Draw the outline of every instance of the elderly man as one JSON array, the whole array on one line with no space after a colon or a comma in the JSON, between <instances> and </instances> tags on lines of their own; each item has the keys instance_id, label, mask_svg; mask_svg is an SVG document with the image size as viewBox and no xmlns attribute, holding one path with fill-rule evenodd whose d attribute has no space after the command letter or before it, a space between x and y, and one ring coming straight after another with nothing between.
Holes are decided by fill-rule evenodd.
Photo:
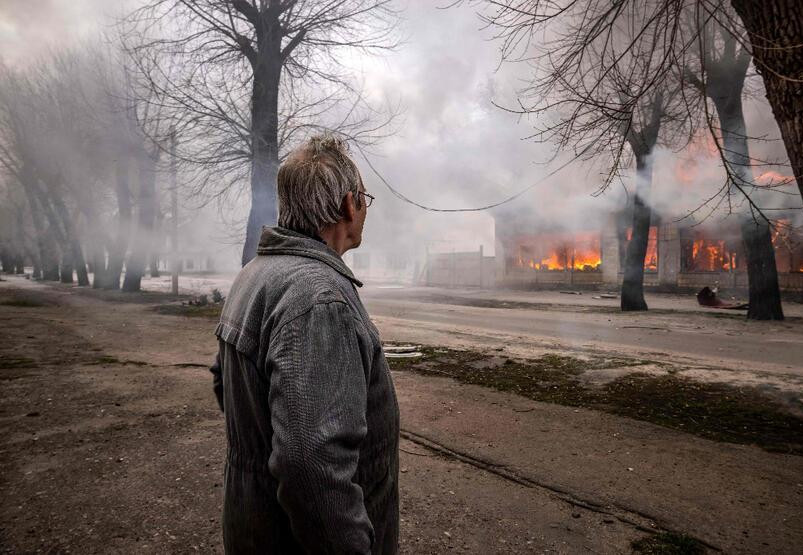
<instances>
[{"instance_id":1,"label":"elderly man","mask_svg":"<svg viewBox=\"0 0 803 555\"><path fill-rule=\"evenodd\" d=\"M367 208L373 198L365 192L359 172L341 140L330 136L313 138L292 152L278 172L279 227L264 228L255 259L244 267L233 284L216 331L219 342L218 361L213 369L216 395L224 412L228 441L223 518L224 545L227 553L396 553L398 540L398 455L399 415L395 392L378 333L364 309L355 287L362 285L341 259L343 253L360 245Z\"/></svg>"}]
</instances>

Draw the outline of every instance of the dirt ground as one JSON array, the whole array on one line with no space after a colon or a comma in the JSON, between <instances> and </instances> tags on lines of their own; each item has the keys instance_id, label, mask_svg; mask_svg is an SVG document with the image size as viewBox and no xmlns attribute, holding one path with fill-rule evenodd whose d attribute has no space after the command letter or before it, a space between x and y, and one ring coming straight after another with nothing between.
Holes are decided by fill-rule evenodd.
<instances>
[{"instance_id":1,"label":"dirt ground","mask_svg":"<svg viewBox=\"0 0 803 555\"><path fill-rule=\"evenodd\" d=\"M219 515L225 440L222 417L213 399L207 367L216 349L213 318L163 314L154 309L169 300L159 293L129 295L38 284L9 276L0 285L0 476L0 551L7 553L151 553L222 552ZM674 537L728 553L799 553L803 547L803 456L771 452L756 446L720 442L600 410L549 403L471 383L401 369L393 372L402 411L401 544L402 553L628 553L636 540ZM486 353L506 348L512 356L529 350L486 335L481 339L416 325L390 316L377 318L382 334L393 340L462 343Z\"/></svg>"}]
</instances>

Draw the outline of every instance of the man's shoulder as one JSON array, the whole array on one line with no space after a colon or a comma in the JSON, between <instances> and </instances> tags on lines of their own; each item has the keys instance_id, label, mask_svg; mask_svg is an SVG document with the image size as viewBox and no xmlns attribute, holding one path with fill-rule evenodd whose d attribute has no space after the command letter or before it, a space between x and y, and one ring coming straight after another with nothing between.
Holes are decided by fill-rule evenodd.
<instances>
[{"instance_id":1,"label":"man's shoulder","mask_svg":"<svg viewBox=\"0 0 803 555\"><path fill-rule=\"evenodd\" d=\"M246 320L253 322L255 315L260 314L260 320L270 317L278 324L308 311L317 304L335 302L349 303L349 297L354 294L351 282L329 266L317 260L289 255L277 255L273 256L258 256L242 269L235 280L224 308L223 318L235 324L239 321L245 324Z\"/></svg>"}]
</instances>

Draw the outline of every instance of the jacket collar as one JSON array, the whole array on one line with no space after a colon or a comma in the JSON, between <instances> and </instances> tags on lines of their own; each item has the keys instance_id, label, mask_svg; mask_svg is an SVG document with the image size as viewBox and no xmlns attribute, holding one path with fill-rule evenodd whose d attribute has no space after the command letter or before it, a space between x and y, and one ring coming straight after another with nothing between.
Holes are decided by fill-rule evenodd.
<instances>
[{"instance_id":1,"label":"jacket collar","mask_svg":"<svg viewBox=\"0 0 803 555\"><path fill-rule=\"evenodd\" d=\"M297 232L284 228L263 226L261 236L257 250L257 255L292 255L315 259L326 264L353 282L357 287L362 287L363 283L354 276L352 272L337 253L323 242Z\"/></svg>"}]
</instances>

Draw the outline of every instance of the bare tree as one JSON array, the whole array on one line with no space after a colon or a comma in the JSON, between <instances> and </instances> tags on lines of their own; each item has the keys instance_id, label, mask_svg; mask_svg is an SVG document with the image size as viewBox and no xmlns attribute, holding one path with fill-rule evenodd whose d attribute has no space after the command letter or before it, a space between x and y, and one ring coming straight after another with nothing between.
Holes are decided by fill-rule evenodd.
<instances>
[{"instance_id":1,"label":"bare tree","mask_svg":"<svg viewBox=\"0 0 803 555\"><path fill-rule=\"evenodd\" d=\"M497 29L504 59L533 60L531 49L543 50L534 56L547 56L554 69L568 75L581 71L590 48L603 43L606 52L611 53L616 35L623 28L631 29L631 37L658 35L665 39L657 44L655 54L660 60L655 73L635 90L633 94L641 94L660 83L668 70L685 62L689 49L694 47L702 30L699 25L684 33L689 12L702 14L697 20L700 25L714 22L737 40L752 55L763 78L768 99L781 132L802 198L803 182L800 174L803 162L803 93L803 48L801 14L796 2L792 0L775 0L764 2L749 0L650 0L646 2L634 0L470 0L474 4L489 7L481 13L484 20ZM562 41L564 48L558 57L552 54L555 41ZM635 39L627 49L641 49L642 42ZM539 37L549 39L548 43L537 44ZM645 17L634 17L634 13L643 13ZM745 41L745 30L750 40Z\"/></svg>"},{"instance_id":2,"label":"bare tree","mask_svg":"<svg viewBox=\"0 0 803 555\"><path fill-rule=\"evenodd\" d=\"M662 122L667 112L663 93L656 91L647 99L646 108L638 111L644 121L629 125L624 137L633 153L636 164L635 190L633 197L632 232L626 250L620 307L624 311L636 311L647 310L648 306L644 298L644 266L648 247L649 233L652 217L652 210L650 206L650 197L653 169L653 153L658 140Z\"/></svg>"},{"instance_id":3,"label":"bare tree","mask_svg":"<svg viewBox=\"0 0 803 555\"><path fill-rule=\"evenodd\" d=\"M604 2L597 0L568 0L556 2L537 0L490 0L481 3L491 7L483 15L488 24L497 29L501 40L503 60L530 62L537 72L531 90L538 93L532 106L521 105L520 112L542 114L549 110L560 109L567 101L581 107L566 118L572 121L585 114L587 107L603 105L612 113L623 110L606 99L606 85L628 59L649 59L649 70L630 80L629 97L636 102L645 101L657 92L671 90L678 74L687 73L699 41L711 24L718 24L736 44L745 35L738 20L724 0L650 0L646 2L627 0ZM754 230L746 222L742 229L749 264L750 304L757 306L747 314L751 318L783 318L778 299L777 271L768 263L772 246L768 235ZM716 206L725 201L732 208L746 203L752 213L752 226L758 230L769 224L769 219L750 194L755 191L751 173L732 171L737 162L743 167L750 163L726 154L733 141L731 135L728 146L719 150L728 177L716 197L709 200ZM689 120L701 117L701 111L707 106L699 90L689 98L681 86ZM723 86L732 86L739 100L742 89L738 79ZM616 177L616 171L608 172L605 187ZM741 127L745 154L747 136ZM590 142L595 135L591 134L579 140ZM578 128L569 125L570 132L577 135ZM689 25L689 13L698 14ZM568 98L564 94L567 89L573 92ZM698 63L697 72L705 71ZM593 144L592 153L598 150Z\"/></svg>"},{"instance_id":4,"label":"bare tree","mask_svg":"<svg viewBox=\"0 0 803 555\"><path fill-rule=\"evenodd\" d=\"M758 71L762 76L767 97L780 130L801 196L803 196L803 11L798 0L771 0L760 2L752 0L731 0L731 4L739 16L749 38L749 48ZM719 23L735 35L741 26L735 17L717 17Z\"/></svg>"},{"instance_id":5,"label":"bare tree","mask_svg":"<svg viewBox=\"0 0 803 555\"><path fill-rule=\"evenodd\" d=\"M137 126L135 120L117 109L123 88L108 87L109 58L92 55L97 49L85 48L48 55L24 69L12 70L4 68L0 91L0 165L24 193L34 232L40 266L44 279L52 279L60 273L62 281L71 282L76 271L79 285L89 285L88 269L84 253L89 245L90 266L95 275L94 285L117 288L128 234L126 227L131 211L127 166L129 159L144 151L143 135L129 131ZM118 202L120 223L116 250L107 220L112 219L115 195ZM109 269L116 265L116 274Z\"/></svg>"},{"instance_id":6,"label":"bare tree","mask_svg":"<svg viewBox=\"0 0 803 555\"><path fill-rule=\"evenodd\" d=\"M684 75L700 92L711 100L716 110L717 125L706 111L706 118L716 145L725 162L725 168L728 174L728 184L739 189L749 201L757 188L753 173L753 160L749 154L748 135L743 106L743 93L751 59L749 49L740 41L741 37L724 28L716 18L703 21L704 15L698 10L695 28L701 31L694 36L697 40L692 51L700 65L694 67L687 63L684 67ZM741 232L747 256L750 304L747 318L764 320L783 319L783 315L775 256L769 220L761 215L759 207L749 202L750 217L742 217ZM730 11L726 9L720 13L727 15Z\"/></svg>"},{"instance_id":7,"label":"bare tree","mask_svg":"<svg viewBox=\"0 0 803 555\"><path fill-rule=\"evenodd\" d=\"M203 185L215 182L218 193L250 177L250 210L242 259L245 265L255 254L262 224L274 224L277 217L275 181L281 157L295 141L317 129L334 129L355 140L370 141L382 135L382 127L366 107L346 68L342 64L342 54L349 50L371 51L391 48L396 14L388 0L151 0L128 17L124 25L125 42L148 87L154 92L152 102L159 103L168 117L172 117L183 146L182 158L205 170Z\"/></svg>"}]
</instances>

